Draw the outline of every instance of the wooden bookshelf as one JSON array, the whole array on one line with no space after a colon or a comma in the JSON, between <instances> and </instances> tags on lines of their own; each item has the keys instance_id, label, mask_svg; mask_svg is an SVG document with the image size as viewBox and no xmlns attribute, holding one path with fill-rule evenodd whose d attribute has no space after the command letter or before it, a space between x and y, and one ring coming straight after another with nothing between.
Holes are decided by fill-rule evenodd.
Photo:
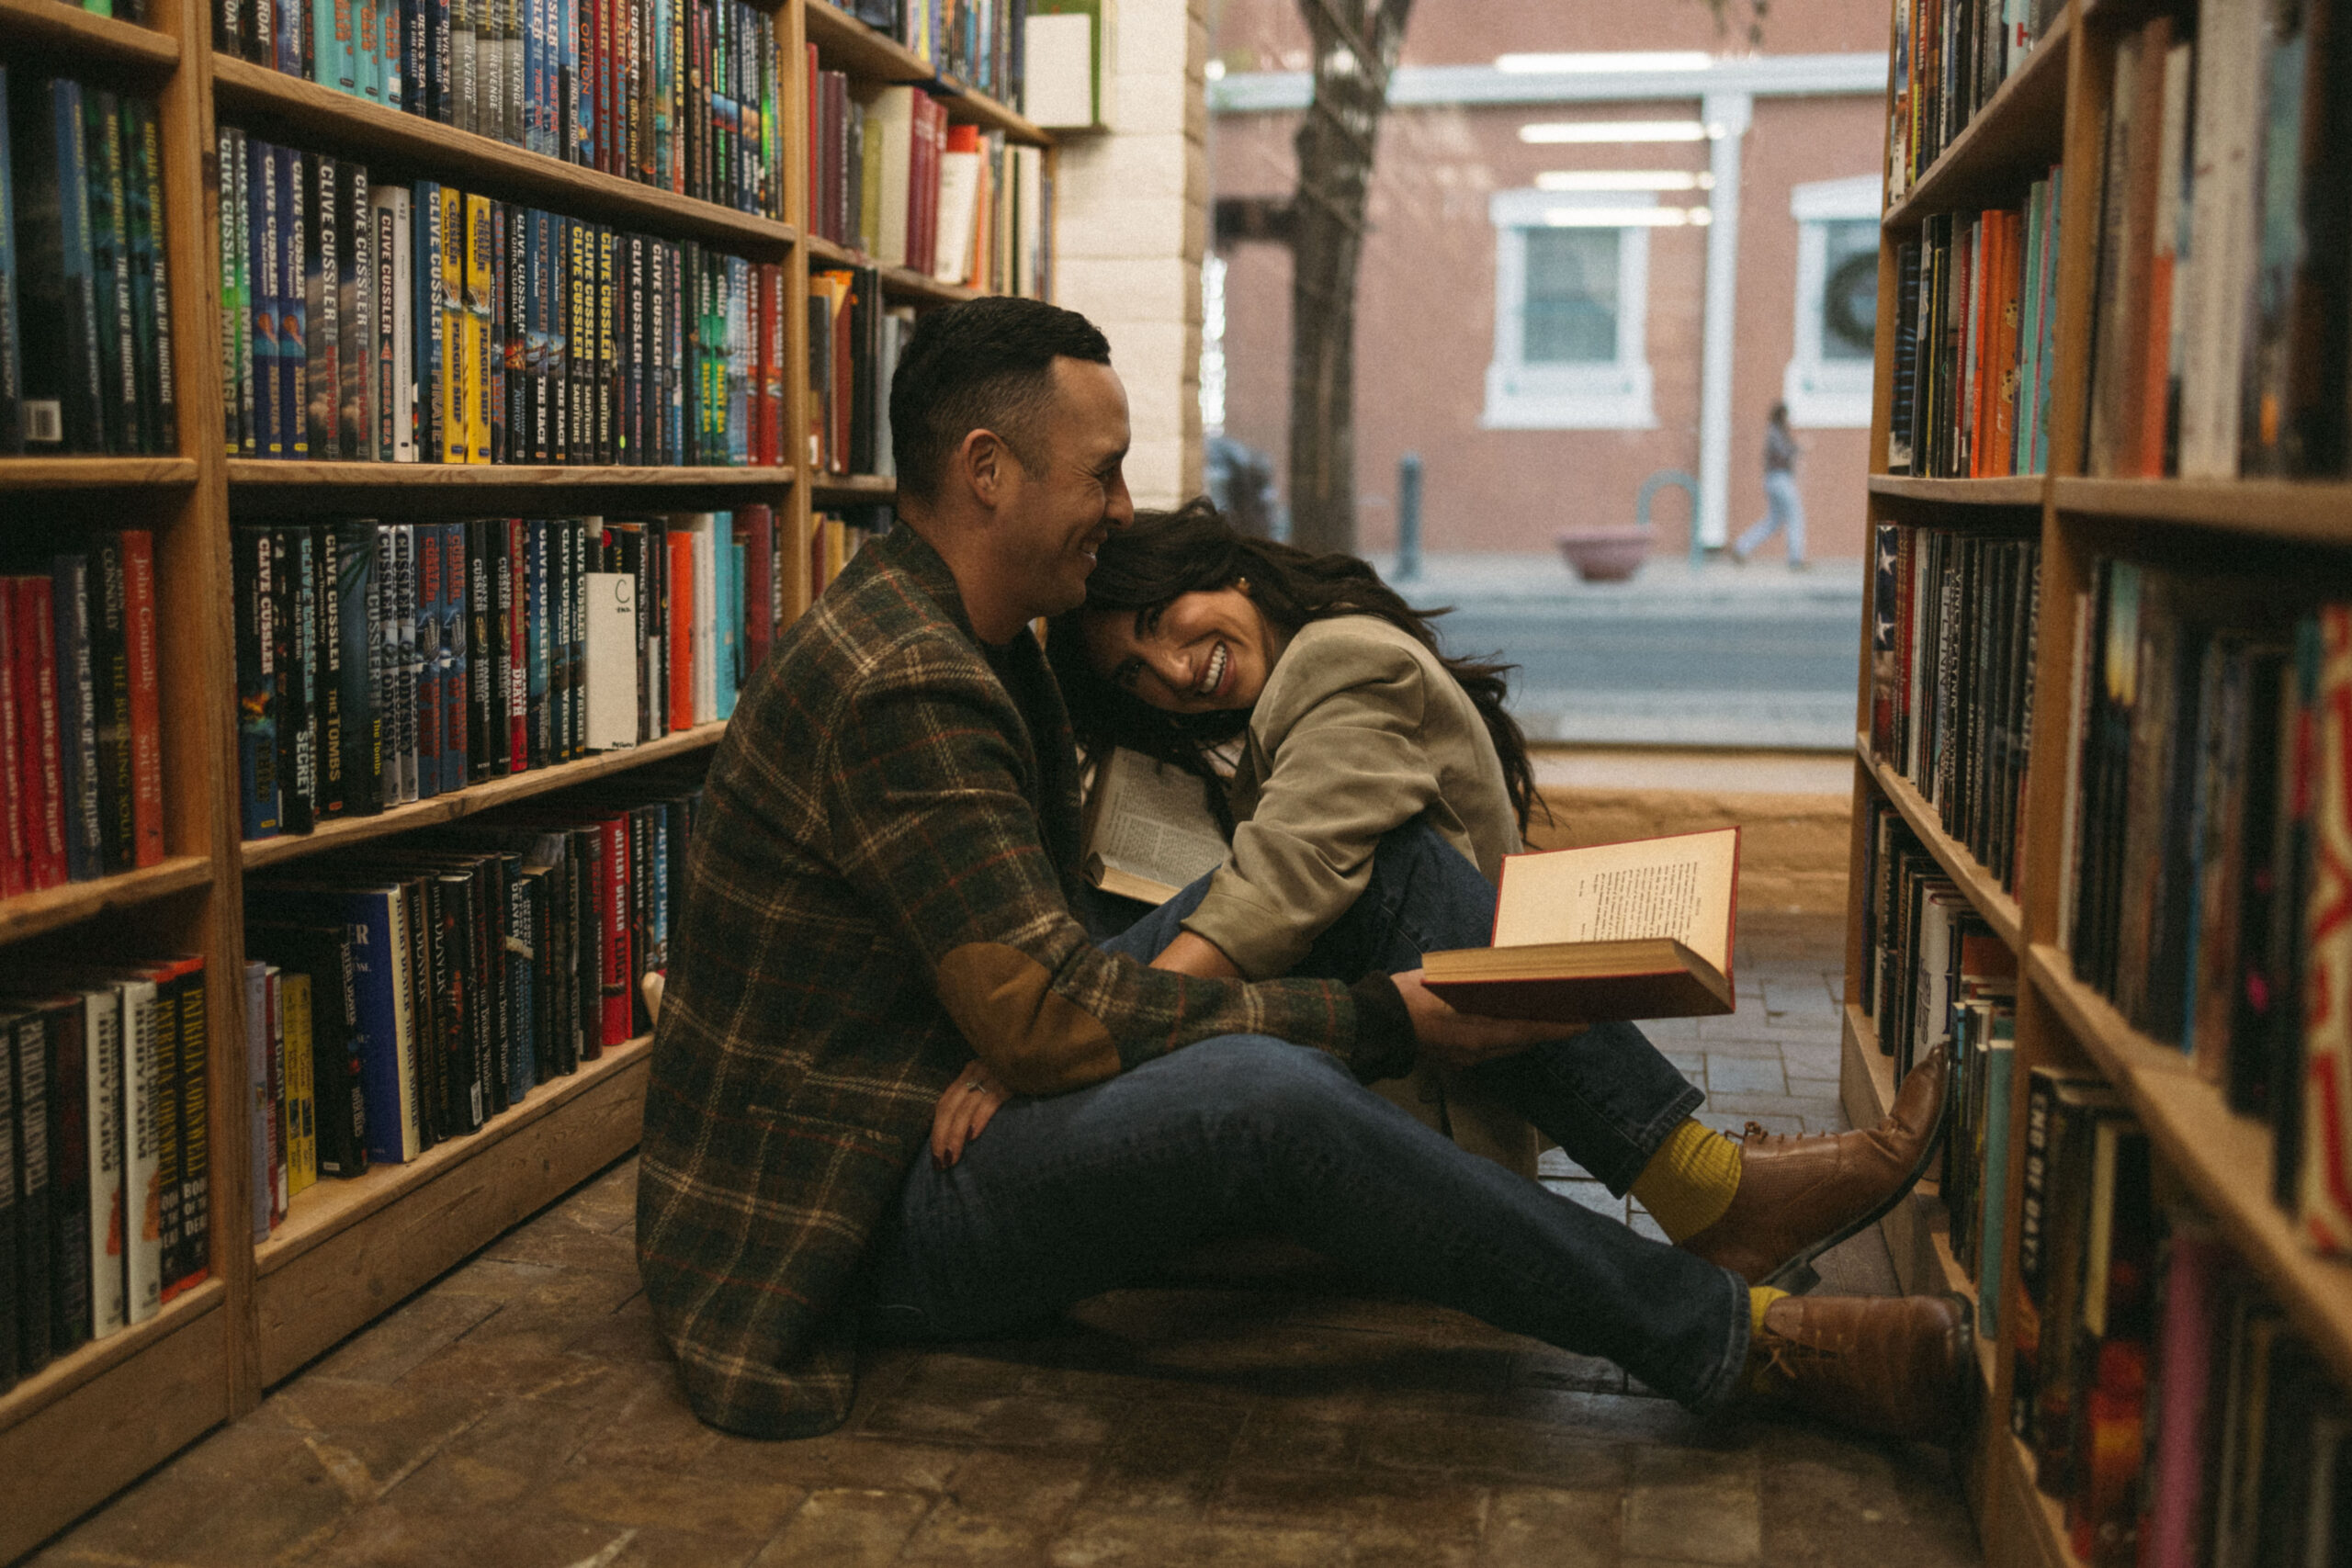
<instances>
[{"instance_id":1,"label":"wooden bookshelf","mask_svg":"<svg viewBox=\"0 0 2352 1568\"><path fill-rule=\"evenodd\" d=\"M716 745L725 731L725 721L716 721L630 748L487 781L459 790L392 807L373 816L335 818L320 822L312 832L244 840L241 846L242 866L249 871L452 821L469 815L634 770L653 762L707 750Z\"/></svg>"},{"instance_id":2,"label":"wooden bookshelf","mask_svg":"<svg viewBox=\"0 0 2352 1568\"><path fill-rule=\"evenodd\" d=\"M2011 201L2057 161L2067 111L2068 79L2076 24L2069 6L2025 62L1883 218L1887 230L1911 231L1928 215Z\"/></svg>"},{"instance_id":3,"label":"wooden bookshelf","mask_svg":"<svg viewBox=\"0 0 2352 1568\"><path fill-rule=\"evenodd\" d=\"M2107 479L2062 478L2054 481L2055 509L2064 514L2182 525L2278 541L2338 546L2352 544L2352 484L2324 481L2188 481L2175 479Z\"/></svg>"},{"instance_id":4,"label":"wooden bookshelf","mask_svg":"<svg viewBox=\"0 0 2352 1568\"><path fill-rule=\"evenodd\" d=\"M1858 756L1879 792L1894 804L1906 823L1997 936L2014 951L2022 947L2023 914L2017 901L1967 849L1945 831L1938 813L1911 782L1896 773L1891 765L1869 753L1867 738L1858 737Z\"/></svg>"},{"instance_id":5,"label":"wooden bookshelf","mask_svg":"<svg viewBox=\"0 0 2352 1568\"><path fill-rule=\"evenodd\" d=\"M817 38L830 65L873 82L921 82L947 104L951 118L1046 146L1051 139L1011 109L936 73L821 0L775 0L784 212L772 220L596 172L212 53L212 9L196 0L151 0L152 28L96 17L64 0L0 0L0 51L14 62L155 94L164 159L180 451L153 457L0 457L0 516L28 533L27 518L78 512L152 531L156 545L167 860L135 872L0 901L0 942L104 941L109 951L202 953L209 1013L210 1275L149 1322L78 1349L0 1395L0 1562L15 1560L220 1423L254 1409L267 1390L528 1215L635 1147L650 1051L644 1038L607 1050L576 1074L545 1082L475 1134L437 1145L420 1160L306 1190L276 1235L258 1245L250 1236L252 1172L242 977L247 874L354 845L386 852L399 835L710 750L725 733L718 722L629 749L495 780L367 818L328 819L312 833L240 842L231 546L237 521L329 514L454 520L494 512L534 515L775 506L789 614L807 607L811 498L888 502L896 486L870 476L817 478L794 466L661 468L277 463L224 455L215 129L221 125L596 221L784 265L787 299L805 299L808 267L805 41ZM885 298L925 310L974 294L896 267L883 270ZM785 429L797 444L810 414L805 376L785 376ZM806 311L785 310L786 367L806 363ZM821 260L855 259L824 245Z\"/></svg>"},{"instance_id":6,"label":"wooden bookshelf","mask_svg":"<svg viewBox=\"0 0 2352 1568\"><path fill-rule=\"evenodd\" d=\"M864 251L812 234L805 239L812 265L876 267L886 300L905 303L952 303L978 297L978 291L965 286L945 282L921 272L901 266L881 265Z\"/></svg>"},{"instance_id":7,"label":"wooden bookshelf","mask_svg":"<svg viewBox=\"0 0 2352 1568\"><path fill-rule=\"evenodd\" d=\"M2043 475L2029 475L1987 479L1927 479L1875 474L1869 477L1868 491L1873 497L1951 507L1973 507L2040 510L2049 483Z\"/></svg>"},{"instance_id":8,"label":"wooden bookshelf","mask_svg":"<svg viewBox=\"0 0 2352 1568\"><path fill-rule=\"evenodd\" d=\"M894 500L896 493L896 479L882 476L830 474L812 481L813 499L820 503L867 503Z\"/></svg>"},{"instance_id":9,"label":"wooden bookshelf","mask_svg":"<svg viewBox=\"0 0 2352 1568\"><path fill-rule=\"evenodd\" d=\"M294 145L323 147L344 154L377 157L500 198L541 203L566 215L676 237L707 241L758 260L777 261L795 242L795 230L786 223L584 167L368 101L280 71L216 55L210 62L216 112L221 122Z\"/></svg>"}]
</instances>

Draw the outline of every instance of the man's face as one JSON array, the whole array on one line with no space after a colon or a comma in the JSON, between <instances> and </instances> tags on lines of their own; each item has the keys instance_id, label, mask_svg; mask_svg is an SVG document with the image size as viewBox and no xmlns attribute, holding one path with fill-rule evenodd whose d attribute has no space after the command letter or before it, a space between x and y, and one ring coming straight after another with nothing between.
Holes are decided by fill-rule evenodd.
<instances>
[{"instance_id":1,"label":"man's face","mask_svg":"<svg viewBox=\"0 0 2352 1568\"><path fill-rule=\"evenodd\" d=\"M1098 547L1110 532L1132 522L1134 510L1122 471L1130 439L1126 398L1119 378L1109 366L1061 356L1053 362L1054 403L1027 444L1030 467L1016 458L1006 465L1005 486L997 507L998 558L1007 581L1017 584L1027 617L1056 615L1081 604Z\"/></svg>"}]
</instances>

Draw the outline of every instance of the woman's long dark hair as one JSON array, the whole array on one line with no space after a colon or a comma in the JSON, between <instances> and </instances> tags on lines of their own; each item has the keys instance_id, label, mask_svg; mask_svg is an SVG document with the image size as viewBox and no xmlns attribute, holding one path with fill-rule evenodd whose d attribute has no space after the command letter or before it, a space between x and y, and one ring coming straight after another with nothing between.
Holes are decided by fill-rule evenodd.
<instances>
[{"instance_id":1,"label":"woman's long dark hair","mask_svg":"<svg viewBox=\"0 0 2352 1568\"><path fill-rule=\"evenodd\" d=\"M1345 554L1320 555L1241 534L1204 497L1170 513L1144 513L1102 544L1082 608L1059 615L1050 625L1046 645L1080 743L1092 758L1122 746L1175 764L1209 782L1216 778L1207 753L1247 728L1247 709L1182 716L1153 707L1097 673L1086 654L1082 617L1097 610L1127 613L1162 609L1184 593L1222 589L1245 581L1250 598L1286 635L1311 622L1351 614L1374 615L1408 633L1438 658L1476 705L1500 761L1508 794L1523 832L1537 802L1532 768L1522 731L1504 706L1510 664L1445 656L1430 624L1447 609L1416 610L1380 580L1367 562ZM1211 805L1222 819L1227 814L1221 789L1210 789Z\"/></svg>"}]
</instances>

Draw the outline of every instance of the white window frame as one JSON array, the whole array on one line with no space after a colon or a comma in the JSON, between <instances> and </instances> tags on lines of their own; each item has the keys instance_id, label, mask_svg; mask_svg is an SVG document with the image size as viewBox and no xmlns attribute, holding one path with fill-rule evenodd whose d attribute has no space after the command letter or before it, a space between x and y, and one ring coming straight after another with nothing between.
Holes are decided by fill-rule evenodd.
<instances>
[{"instance_id":1,"label":"white window frame","mask_svg":"<svg viewBox=\"0 0 2352 1568\"><path fill-rule=\"evenodd\" d=\"M1646 358L1646 282L1650 229L1644 224L1616 229L1619 237L1618 355L1613 363L1528 366L1521 359L1526 281L1526 231L1545 226L1548 212L1567 208L1643 209L1657 205L1654 192L1545 192L1530 188L1495 193L1488 207L1498 243L1494 355L1487 369L1482 429L1650 429L1657 426L1653 403L1653 371Z\"/></svg>"},{"instance_id":2,"label":"white window frame","mask_svg":"<svg viewBox=\"0 0 2352 1568\"><path fill-rule=\"evenodd\" d=\"M1871 423L1874 362L1826 361L1823 356L1822 298L1827 274L1826 222L1879 219L1883 194L1877 175L1797 185L1792 191L1791 214L1798 225L1793 353L1784 370L1782 395L1793 427L1821 429L1868 428Z\"/></svg>"}]
</instances>

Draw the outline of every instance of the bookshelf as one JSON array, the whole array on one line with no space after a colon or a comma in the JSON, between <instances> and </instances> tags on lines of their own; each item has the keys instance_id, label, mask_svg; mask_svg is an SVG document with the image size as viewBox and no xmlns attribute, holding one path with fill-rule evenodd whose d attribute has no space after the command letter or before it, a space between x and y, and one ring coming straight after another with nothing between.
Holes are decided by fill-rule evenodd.
<instances>
[{"instance_id":1,"label":"bookshelf","mask_svg":"<svg viewBox=\"0 0 2352 1568\"><path fill-rule=\"evenodd\" d=\"M2077 1568L2064 1504L2037 1488L2035 1453L2008 1429L2008 1407L2018 1367L2018 1247L2029 1074L2036 1067L2097 1071L2146 1132L2159 1192L2184 1192L2222 1232L2245 1269L2343 1385L2352 1385L2352 1264L2319 1256L2272 1195L2273 1137L2265 1122L2235 1112L2183 1049L2137 1030L2065 952L2074 763L2084 739L2072 691L2096 561L2111 557L2186 573L2228 570L2342 590L2352 557L2352 486L2339 479L2214 480L2086 477L2107 128L2121 43L2156 13L2147 8L2071 0L2033 51L1882 217L1878 378L1866 491L1871 523L1961 536L2035 537L2040 547L2030 718L2011 894L1945 824L1944 815L1872 742L1874 676L1871 634L1862 643L1841 1092L1855 1122L1881 1116L1893 1100L1894 1069L1863 1002L1862 967L1872 939L1867 813L1892 812L2017 963L2016 1044L2009 1103L1987 1111L2007 1126L2000 1337L1979 1347L1985 1414L1962 1459L1987 1562ZM2065 168L2059 197L2047 472L1951 479L1889 473L1901 251L1935 217L2018 207L2052 164ZM1883 1224L1905 1287L1975 1292L1969 1273L1955 1261L1939 1194L1927 1186Z\"/></svg>"},{"instance_id":2,"label":"bookshelf","mask_svg":"<svg viewBox=\"0 0 2352 1568\"><path fill-rule=\"evenodd\" d=\"M243 986L245 874L360 844L385 850L397 836L715 748L723 721L292 834L247 842L240 837L231 552L232 522L321 515L452 520L494 512L547 515L773 505L790 615L808 604L812 505L889 501L890 480L775 467L487 467L231 459L223 455L216 130L221 125L476 192L784 266L787 300L806 299L810 266L865 259L808 238L806 43L865 83L921 83L963 120L1049 150L1051 138L1012 109L927 68L916 55L821 0L755 0L775 19L784 207L774 219L675 194L368 102L213 51L212 9L199 0L149 0L146 26L99 17L57 0L0 0L0 61L26 75L57 73L154 96L164 158L179 450L153 457L0 457L0 513L21 497L36 519L95 512L153 532L156 550L165 843L160 864L0 900L0 943L36 959L53 951L200 952L206 962L209 1019L210 1274L144 1322L79 1348L0 1395L0 1562L12 1562L217 1425L253 1408L269 1388L637 1144L650 1042L640 1036L547 1082L469 1136L437 1144L418 1159L310 1188L266 1242L251 1240ZM785 451L801 451L810 415L805 311L786 310ZM896 267L882 274L888 299L922 308L973 298L973 291Z\"/></svg>"}]
</instances>

